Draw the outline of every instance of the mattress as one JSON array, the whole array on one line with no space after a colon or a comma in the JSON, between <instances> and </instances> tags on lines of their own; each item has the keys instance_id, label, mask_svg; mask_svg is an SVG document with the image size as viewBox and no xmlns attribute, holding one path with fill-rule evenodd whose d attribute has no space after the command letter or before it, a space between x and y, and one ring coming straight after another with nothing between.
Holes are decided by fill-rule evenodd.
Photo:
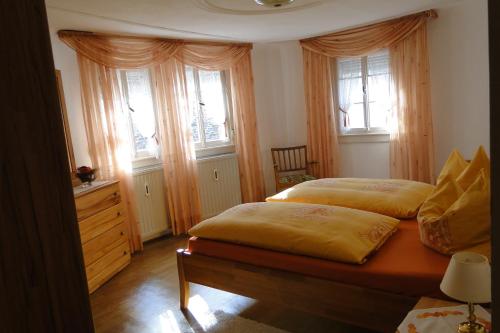
<instances>
[{"instance_id":1,"label":"mattress","mask_svg":"<svg viewBox=\"0 0 500 333\"><path fill-rule=\"evenodd\" d=\"M365 263L360 265L341 263L328 260L280 252L224 242L193 237L189 239L188 252L270 268L293 272L357 286L415 297L425 296L442 297L439 286L448 264L450 258L426 247L420 242L419 238L417 222L413 220L400 222L397 232Z\"/></svg>"}]
</instances>

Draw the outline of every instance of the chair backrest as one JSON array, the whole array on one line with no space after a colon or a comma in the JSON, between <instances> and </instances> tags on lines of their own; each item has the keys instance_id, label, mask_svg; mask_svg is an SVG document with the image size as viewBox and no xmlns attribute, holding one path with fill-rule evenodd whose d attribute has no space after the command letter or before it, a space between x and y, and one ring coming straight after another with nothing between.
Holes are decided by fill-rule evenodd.
<instances>
[{"instance_id":1,"label":"chair backrest","mask_svg":"<svg viewBox=\"0 0 500 333\"><path fill-rule=\"evenodd\" d=\"M308 168L307 153L307 148L304 144L304 146L300 146L279 148L271 148L273 163L277 172L286 172L303 171L307 172Z\"/></svg>"}]
</instances>

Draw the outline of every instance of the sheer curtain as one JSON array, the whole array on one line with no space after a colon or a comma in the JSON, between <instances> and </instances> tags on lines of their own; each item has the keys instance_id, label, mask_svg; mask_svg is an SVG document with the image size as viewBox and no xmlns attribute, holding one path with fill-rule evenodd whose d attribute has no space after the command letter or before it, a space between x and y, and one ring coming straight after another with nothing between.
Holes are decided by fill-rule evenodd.
<instances>
[{"instance_id":1,"label":"sheer curtain","mask_svg":"<svg viewBox=\"0 0 500 333\"><path fill-rule=\"evenodd\" d=\"M391 128L391 148L390 153L391 177L417 180L427 182L434 182L433 163L434 149L432 137L432 121L430 103L430 96L426 39L424 38L428 17L438 17L435 11L431 10L383 22L317 37L301 40L301 45L304 51L304 72L306 103L308 118L308 143L314 151L313 159L323 163L338 163L339 157L336 136L332 138L332 133L336 134L336 130L331 131L332 121L317 122L318 114L325 119L335 119L334 108L329 105L338 94L338 87L331 85L333 92L328 88L329 84L322 81L331 80L320 72L326 70L324 58L333 59L341 57L355 57L364 56L384 48L390 48L392 77L396 101L393 105L394 122ZM339 166L325 166L324 170L332 170ZM322 177L330 177L333 173L318 174ZM313 147L319 143L328 148Z\"/></svg>"},{"instance_id":2,"label":"sheer curtain","mask_svg":"<svg viewBox=\"0 0 500 333\"><path fill-rule=\"evenodd\" d=\"M195 42L154 38L131 37L70 31L61 31L57 33L61 40L76 50L79 56L84 62L115 69L129 69L152 68L158 105L160 124L160 139L164 161L164 173L167 198L174 234L184 233L201 219L196 166L191 131L188 120L189 110L187 101L184 65L189 65L208 70L230 70L232 99L236 133L236 146L240 172L242 199L247 202L264 200L265 192L259 153L252 74L250 56L251 44ZM95 139L100 135L92 129L96 126L104 127L114 122L114 119L96 119L87 125L89 133L89 142L94 142L97 147L109 145L109 151L100 159L96 159L95 166L106 168L110 155L121 154L126 150L115 150L116 132L106 132L102 140ZM82 93L85 89L91 94L102 89L112 90L108 81L88 80L82 83ZM89 112L94 112L104 105L111 105L110 94L104 94L87 101ZM83 77L92 72L91 66L80 66Z\"/></svg>"},{"instance_id":3,"label":"sheer curtain","mask_svg":"<svg viewBox=\"0 0 500 333\"><path fill-rule=\"evenodd\" d=\"M88 140L90 157L93 166L98 168L98 176L103 179L120 179L120 190L123 202L126 210L131 252L142 250L142 244L136 212L135 198L133 193L130 134L128 130L127 115L127 108L122 99L119 76L117 70L94 62L79 54L77 54L80 71L82 95L82 104Z\"/></svg>"},{"instance_id":4,"label":"sheer curtain","mask_svg":"<svg viewBox=\"0 0 500 333\"><path fill-rule=\"evenodd\" d=\"M235 130L235 143L240 175L242 202L249 202L263 201L265 197L265 188L258 139L257 121L255 109L255 102L250 51L252 46L245 44L232 44L228 45L214 44L188 44L175 57L185 64L205 70L229 70L232 98L232 106Z\"/></svg>"},{"instance_id":5,"label":"sheer curtain","mask_svg":"<svg viewBox=\"0 0 500 333\"><path fill-rule=\"evenodd\" d=\"M427 36L425 27L420 27L411 36L402 42L390 48L391 60L391 70L393 78L393 91L394 105L390 131L391 138L390 143L390 153L391 159L390 163L391 177L396 178L410 179L434 183L435 179L434 170L434 148L432 125L432 118L430 100L429 65L427 51Z\"/></svg>"},{"instance_id":6,"label":"sheer curtain","mask_svg":"<svg viewBox=\"0 0 500 333\"><path fill-rule=\"evenodd\" d=\"M368 77L368 87L370 110L370 124L372 127L379 128L387 126L392 107L391 92L391 77L389 67L390 67L389 50L385 49L380 52L378 52L367 57Z\"/></svg>"},{"instance_id":7,"label":"sheer curtain","mask_svg":"<svg viewBox=\"0 0 500 333\"><path fill-rule=\"evenodd\" d=\"M359 59L344 59L337 62L337 66L338 70L334 79L338 81L338 98L339 104L338 109L341 113L343 120L343 127L347 129L350 125L349 118L349 112L352 102L352 97L354 90L361 90L361 64ZM336 59L332 59L332 61L336 61Z\"/></svg>"},{"instance_id":8,"label":"sheer curtain","mask_svg":"<svg viewBox=\"0 0 500 333\"><path fill-rule=\"evenodd\" d=\"M201 209L198 189L196 157L192 137L190 123L190 114L188 105L185 76L184 64L173 58L153 68L153 80L155 84L157 107L159 118L159 125L162 155L162 160L166 186L167 201L174 235L186 233L189 229L200 221L201 215Z\"/></svg>"},{"instance_id":9,"label":"sheer curtain","mask_svg":"<svg viewBox=\"0 0 500 333\"><path fill-rule=\"evenodd\" d=\"M337 101L336 94L332 94L335 88L336 80L332 80L332 73L336 73L336 62L332 61L326 56L303 48L306 105L307 121L307 137L309 160L319 162L312 165L312 174L318 178L337 177L340 164L338 160L339 154L338 149L337 120L333 111Z\"/></svg>"},{"instance_id":10,"label":"sheer curtain","mask_svg":"<svg viewBox=\"0 0 500 333\"><path fill-rule=\"evenodd\" d=\"M230 68L231 90L233 94L232 104L233 106L236 137L236 150L238 157L242 196L243 202L248 202L263 201L265 198L265 189L258 138L257 123L255 108L254 88L250 54L249 52Z\"/></svg>"}]
</instances>

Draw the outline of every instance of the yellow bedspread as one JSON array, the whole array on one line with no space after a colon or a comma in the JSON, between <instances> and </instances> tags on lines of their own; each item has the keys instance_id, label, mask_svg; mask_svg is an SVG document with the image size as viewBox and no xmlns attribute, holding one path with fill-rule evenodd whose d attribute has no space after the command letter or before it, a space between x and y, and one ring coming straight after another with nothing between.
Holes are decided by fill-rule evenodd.
<instances>
[{"instance_id":1,"label":"yellow bedspread","mask_svg":"<svg viewBox=\"0 0 500 333\"><path fill-rule=\"evenodd\" d=\"M311 203L340 206L374 212L400 219L413 218L417 215L419 208L423 202L430 194L435 186L420 182L406 180L386 179L342 178L326 178L305 182L297 185L266 199L269 202L290 202Z\"/></svg>"},{"instance_id":2,"label":"yellow bedspread","mask_svg":"<svg viewBox=\"0 0 500 333\"><path fill-rule=\"evenodd\" d=\"M289 203L261 203L244 204L234 207L216 216L204 221L189 230L190 235L204 238L241 244L296 254L328 259L336 261L361 264L366 261L368 255L379 248L391 234L397 230L398 220L378 214L340 207L311 204Z\"/></svg>"}]
</instances>

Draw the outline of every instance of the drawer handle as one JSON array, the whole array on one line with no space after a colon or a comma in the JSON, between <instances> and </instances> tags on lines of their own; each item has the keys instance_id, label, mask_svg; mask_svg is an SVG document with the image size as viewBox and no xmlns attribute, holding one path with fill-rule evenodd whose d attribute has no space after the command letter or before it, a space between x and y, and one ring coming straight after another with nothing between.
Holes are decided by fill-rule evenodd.
<instances>
[{"instance_id":1,"label":"drawer handle","mask_svg":"<svg viewBox=\"0 0 500 333\"><path fill-rule=\"evenodd\" d=\"M120 235L123 236L124 234L123 230L122 232L121 230Z\"/></svg>"},{"instance_id":2,"label":"drawer handle","mask_svg":"<svg viewBox=\"0 0 500 333\"><path fill-rule=\"evenodd\" d=\"M116 197L118 194L117 192L114 192L113 195L114 196Z\"/></svg>"},{"instance_id":3,"label":"drawer handle","mask_svg":"<svg viewBox=\"0 0 500 333\"><path fill-rule=\"evenodd\" d=\"M121 212L117 212L117 216L120 216L121 214Z\"/></svg>"},{"instance_id":4,"label":"drawer handle","mask_svg":"<svg viewBox=\"0 0 500 333\"><path fill-rule=\"evenodd\" d=\"M123 255L126 255L127 253L127 251L125 251L124 250Z\"/></svg>"}]
</instances>

